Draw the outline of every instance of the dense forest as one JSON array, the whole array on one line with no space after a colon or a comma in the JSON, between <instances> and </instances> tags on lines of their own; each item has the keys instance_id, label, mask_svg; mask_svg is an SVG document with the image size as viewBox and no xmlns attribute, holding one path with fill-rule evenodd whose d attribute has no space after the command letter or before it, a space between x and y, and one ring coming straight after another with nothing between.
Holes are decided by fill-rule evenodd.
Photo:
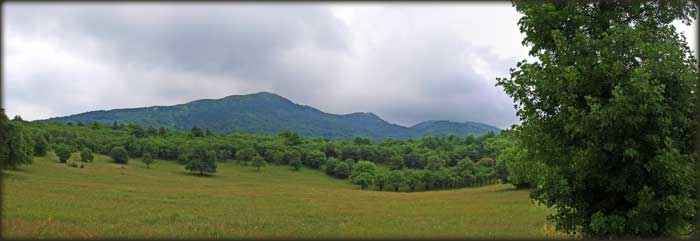
<instances>
[{"instance_id":1,"label":"dense forest","mask_svg":"<svg viewBox=\"0 0 700 241\"><path fill-rule=\"evenodd\" d=\"M156 128L115 122L111 125L104 125L97 122L72 124L27 122L16 116L12 121L7 122L13 135L20 136L9 140L11 146L32 146L18 153L27 157L45 155L52 149L58 158L57 162L66 162L73 153L79 153L82 161L90 162L93 153L111 156L115 163L127 164L134 159L140 159L150 166L157 160L175 161L183 165L183 169L199 175L215 175L217 162L231 161L263 171L265 165L289 165L291 170L299 170L301 166L321 170L335 178L347 179L363 188L373 188L379 190L411 191L454 188L481 185L502 181L507 182L512 179L516 185L527 186L529 179L517 175L510 178L508 174L520 166L507 161L516 159L519 152L510 131L505 131L498 135L491 132L478 137L470 136L425 137L417 140L402 140L388 139L378 143L359 136L351 140L342 141L319 138L305 138L294 132L285 131L275 135L263 135L239 133L227 134L216 134L208 130L195 127L188 131L171 130L164 127ZM31 163L30 158L21 157L2 160L20 160L2 164L6 168L14 168L18 165ZM66 163L78 167L78 163ZM520 168L527 171L532 168Z\"/></svg>"}]
</instances>

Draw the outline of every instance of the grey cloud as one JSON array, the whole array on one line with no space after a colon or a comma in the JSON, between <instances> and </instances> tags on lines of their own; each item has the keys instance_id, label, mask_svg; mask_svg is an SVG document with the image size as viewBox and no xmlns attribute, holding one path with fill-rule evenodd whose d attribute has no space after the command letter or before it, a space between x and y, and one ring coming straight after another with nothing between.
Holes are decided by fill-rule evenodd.
<instances>
[{"instance_id":1,"label":"grey cloud","mask_svg":"<svg viewBox=\"0 0 700 241\"><path fill-rule=\"evenodd\" d=\"M265 90L275 92L302 104L310 105L331 113L370 111L393 123L409 125L425 120L479 121L504 127L517 122L511 100L495 85L495 76L484 76L469 66L469 55L476 55L489 63L490 68L507 71L518 60L499 57L481 47L474 46L451 29L422 24L422 16L389 7L386 15L367 19L369 26L377 25L384 37L379 40L360 35L354 25L336 17L327 5L317 4L162 4L14 4L5 5L5 24L18 37L59 46L62 54L93 64L87 67L83 62L61 65L58 56L54 62L42 60L38 54L17 53L36 58L36 69L9 69L10 78L6 80L7 105L25 106L30 111L51 109L51 113L28 113L36 118L73 114L88 110L175 104L202 98L216 98ZM7 108L19 114L23 109ZM83 85L91 88L75 88Z\"/></svg>"}]
</instances>

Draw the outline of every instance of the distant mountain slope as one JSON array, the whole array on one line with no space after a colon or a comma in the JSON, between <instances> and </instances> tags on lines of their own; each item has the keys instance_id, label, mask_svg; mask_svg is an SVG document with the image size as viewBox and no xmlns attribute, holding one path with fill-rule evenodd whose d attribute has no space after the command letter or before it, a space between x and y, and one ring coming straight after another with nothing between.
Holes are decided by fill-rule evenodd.
<instances>
[{"instance_id":1,"label":"distant mountain slope","mask_svg":"<svg viewBox=\"0 0 700 241\"><path fill-rule=\"evenodd\" d=\"M208 128L212 131L222 133L239 132L263 134L275 134L287 130L298 132L301 135L311 137L323 137L331 139L348 139L358 136L364 136L376 141L387 138L405 139L428 135L443 135L452 134L463 136L470 134L479 135L486 133L484 130L489 128L498 129L487 125L471 122L461 123L437 121L421 123L411 128L389 123L372 113L355 113L343 115L329 114L309 106L296 104L285 98L269 92L260 92L255 94L243 95L234 95L218 99L204 99L178 105L94 111L63 117L50 118L39 122L79 122L88 123L94 121L110 124L116 121L120 123L135 123L143 126L166 127L181 130L188 130L194 126Z\"/></svg>"},{"instance_id":2,"label":"distant mountain slope","mask_svg":"<svg viewBox=\"0 0 700 241\"><path fill-rule=\"evenodd\" d=\"M428 121L422 122L411 127L417 137L428 136L446 136L452 134L452 135L461 136L473 135L477 136L485 134L491 131L498 134L501 130L493 126L488 125L476 122L467 122L461 123L442 120L440 121Z\"/></svg>"}]
</instances>

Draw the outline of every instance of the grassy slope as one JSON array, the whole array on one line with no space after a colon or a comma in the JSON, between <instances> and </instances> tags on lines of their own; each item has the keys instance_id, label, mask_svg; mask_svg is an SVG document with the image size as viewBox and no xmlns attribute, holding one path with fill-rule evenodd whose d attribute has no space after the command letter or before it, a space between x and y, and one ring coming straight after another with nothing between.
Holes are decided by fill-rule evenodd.
<instances>
[{"instance_id":1,"label":"grassy slope","mask_svg":"<svg viewBox=\"0 0 700 241\"><path fill-rule=\"evenodd\" d=\"M3 171L2 236L12 238L63 237L67 238L90 237L315 237L323 238L346 237L547 237L557 236L544 221L549 210L529 202L527 191L515 190L509 185L492 185L478 188L412 193L364 191L344 180L330 178L320 171L307 169L296 172L289 170L287 166L269 166L259 173L253 168L220 162L217 175L210 177L199 177L184 173L182 166L169 161L159 161L149 170L138 160L132 160L122 169L120 165L109 163L107 157L96 155L96 161L81 169L57 163L54 155L43 158L36 158L34 164L15 171ZM74 162L79 156L75 152L72 157Z\"/></svg>"}]
</instances>

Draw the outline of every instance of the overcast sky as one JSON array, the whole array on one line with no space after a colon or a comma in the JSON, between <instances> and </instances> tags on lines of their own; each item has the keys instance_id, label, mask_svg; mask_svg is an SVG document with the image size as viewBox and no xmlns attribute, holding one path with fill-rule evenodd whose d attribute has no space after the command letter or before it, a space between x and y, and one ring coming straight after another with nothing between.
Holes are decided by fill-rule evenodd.
<instances>
[{"instance_id":1,"label":"overcast sky","mask_svg":"<svg viewBox=\"0 0 700 241\"><path fill-rule=\"evenodd\" d=\"M8 116L20 115L25 119L32 120L74 114L94 110L178 104L204 98L220 98L230 95L269 91L329 113L373 112L390 122L408 126L427 120L477 121L505 128L518 122L512 101L495 82L495 78L508 76L508 70L528 55L516 23L521 16L508 2L492 3L451 3L429 4L389 3L380 4L340 3L234 3L201 4L89 3L31 4L3 3L3 100ZM679 31L690 32L695 26L688 27L678 23ZM694 48L695 34L687 34Z\"/></svg>"}]
</instances>

